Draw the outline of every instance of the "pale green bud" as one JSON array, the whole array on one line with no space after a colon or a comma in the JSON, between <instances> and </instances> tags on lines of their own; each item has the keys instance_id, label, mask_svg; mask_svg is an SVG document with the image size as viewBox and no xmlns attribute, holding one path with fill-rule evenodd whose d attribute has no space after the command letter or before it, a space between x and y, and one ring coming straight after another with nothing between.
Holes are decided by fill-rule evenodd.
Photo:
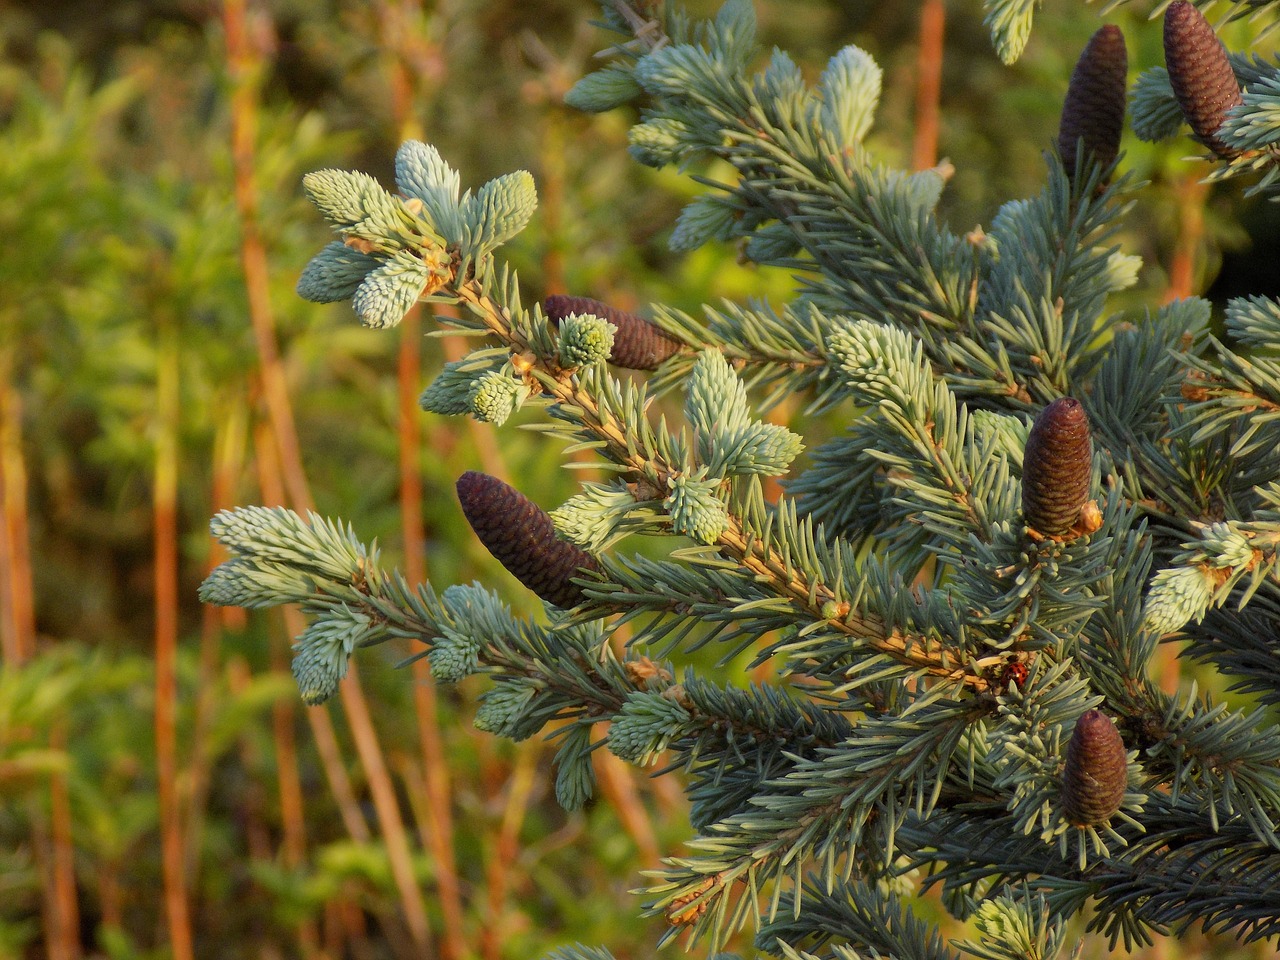
<instances>
[{"instance_id":1,"label":"pale green bud","mask_svg":"<svg viewBox=\"0 0 1280 960\"><path fill-rule=\"evenodd\" d=\"M631 70L617 67L609 67L584 76L578 80L565 96L565 103L576 109L592 113L604 112L630 102L640 95L642 91Z\"/></svg>"},{"instance_id":2,"label":"pale green bud","mask_svg":"<svg viewBox=\"0 0 1280 960\"><path fill-rule=\"evenodd\" d=\"M430 268L417 258L403 251L369 274L356 291L352 306L364 325L379 329L387 328L397 325L418 300L431 276Z\"/></svg>"},{"instance_id":3,"label":"pale green bud","mask_svg":"<svg viewBox=\"0 0 1280 960\"><path fill-rule=\"evenodd\" d=\"M673 699L657 692L637 691L628 695L627 700L610 725L607 740L608 748L619 758L638 765L647 766L657 762L659 756L682 731L691 718L689 713Z\"/></svg>"},{"instance_id":4,"label":"pale green bud","mask_svg":"<svg viewBox=\"0 0 1280 960\"><path fill-rule=\"evenodd\" d=\"M771 223L756 230L747 240L745 255L752 261L763 264L768 264L792 258L800 251L801 245L790 227L781 223Z\"/></svg>"},{"instance_id":5,"label":"pale green bud","mask_svg":"<svg viewBox=\"0 0 1280 960\"><path fill-rule=\"evenodd\" d=\"M458 213L460 190L459 174L445 162L436 147L416 140L408 140L400 146L395 159L395 175L398 188L405 196L422 202L424 218L438 231L452 241L457 241L460 223Z\"/></svg>"},{"instance_id":6,"label":"pale green bud","mask_svg":"<svg viewBox=\"0 0 1280 960\"><path fill-rule=\"evenodd\" d=\"M627 533L625 521L637 505L634 496L625 488L592 483L584 484L583 491L550 514L558 533L567 540L593 553L603 552L617 539Z\"/></svg>"},{"instance_id":7,"label":"pale green bud","mask_svg":"<svg viewBox=\"0 0 1280 960\"><path fill-rule=\"evenodd\" d=\"M658 117L631 127L628 133L629 152L636 161L650 167L659 168L679 161L689 147L690 131L686 124L670 118Z\"/></svg>"},{"instance_id":8,"label":"pale green bud","mask_svg":"<svg viewBox=\"0 0 1280 960\"><path fill-rule=\"evenodd\" d=\"M794 459L804 447L801 437L783 426L754 421L744 427L717 437L717 445L723 453L710 466L713 473L728 475L755 474L765 476L777 476L785 473Z\"/></svg>"},{"instance_id":9,"label":"pale green bud","mask_svg":"<svg viewBox=\"0 0 1280 960\"><path fill-rule=\"evenodd\" d=\"M236 606L248 608L260 608L301 601L314 593L314 580L291 567L247 557L236 557L218 565L199 587L199 597L202 602L223 606Z\"/></svg>"},{"instance_id":10,"label":"pale green bud","mask_svg":"<svg viewBox=\"0 0 1280 960\"><path fill-rule=\"evenodd\" d=\"M310 624L293 645L295 653L292 664L292 671L304 702L312 706L322 703L336 692L338 684L346 675L349 659L354 648L375 638L380 631L365 614L341 605L327 611Z\"/></svg>"},{"instance_id":11,"label":"pale green bud","mask_svg":"<svg viewBox=\"0 0 1280 960\"><path fill-rule=\"evenodd\" d=\"M508 375L497 371L488 371L473 383L469 393L471 412L478 421L492 423L496 426L501 426L519 406L527 394L527 389Z\"/></svg>"},{"instance_id":12,"label":"pale green bud","mask_svg":"<svg viewBox=\"0 0 1280 960\"><path fill-rule=\"evenodd\" d=\"M443 369L421 395L419 399L419 405L423 410L444 415L457 415L470 413L472 409L471 392L478 374L473 370L465 368L467 360L447 362Z\"/></svg>"},{"instance_id":13,"label":"pale green bud","mask_svg":"<svg viewBox=\"0 0 1280 960\"><path fill-rule=\"evenodd\" d=\"M473 723L476 729L518 741L525 739L540 728L541 724L530 717L530 707L536 693L536 688L526 683L518 682L498 682L482 695Z\"/></svg>"},{"instance_id":14,"label":"pale green bud","mask_svg":"<svg viewBox=\"0 0 1280 960\"><path fill-rule=\"evenodd\" d=\"M719 479L698 480L685 476L678 476L670 479L668 483L671 492L663 504L671 517L675 532L705 544L713 544L728 526L728 513L726 505L717 497L716 492L721 483Z\"/></svg>"},{"instance_id":15,"label":"pale green bud","mask_svg":"<svg viewBox=\"0 0 1280 960\"><path fill-rule=\"evenodd\" d=\"M1255 561L1255 552L1247 537L1227 523L1217 522L1212 524L1201 533L1201 541L1197 545L1208 558L1210 565L1216 568L1238 568L1250 566Z\"/></svg>"},{"instance_id":16,"label":"pale green bud","mask_svg":"<svg viewBox=\"0 0 1280 960\"><path fill-rule=\"evenodd\" d=\"M558 332L559 357L561 365L567 368L586 366L607 361L613 349L616 326L593 314L572 314L559 321Z\"/></svg>"},{"instance_id":17,"label":"pale green bud","mask_svg":"<svg viewBox=\"0 0 1280 960\"><path fill-rule=\"evenodd\" d=\"M1112 253L1107 257L1105 273L1101 281L1108 291L1114 292L1124 290L1134 286L1138 281L1138 276L1144 262L1141 256L1123 254L1117 251Z\"/></svg>"},{"instance_id":18,"label":"pale green bud","mask_svg":"<svg viewBox=\"0 0 1280 960\"><path fill-rule=\"evenodd\" d=\"M372 177L361 172L326 169L306 174L303 179L304 191L329 222L340 231L375 242L394 242L406 217L400 202Z\"/></svg>"},{"instance_id":19,"label":"pale green bud","mask_svg":"<svg viewBox=\"0 0 1280 960\"><path fill-rule=\"evenodd\" d=\"M724 240L730 238L740 212L729 200L713 194L704 194L685 206L680 215L669 241L669 247L674 251L692 251L712 240Z\"/></svg>"},{"instance_id":20,"label":"pale green bud","mask_svg":"<svg viewBox=\"0 0 1280 960\"><path fill-rule=\"evenodd\" d=\"M463 252L467 256L480 257L518 234L528 223L537 207L537 194L532 175L523 169L496 178L484 184L474 196L467 196L462 205L462 216L469 233Z\"/></svg>"},{"instance_id":21,"label":"pale green bud","mask_svg":"<svg viewBox=\"0 0 1280 960\"><path fill-rule=\"evenodd\" d=\"M297 292L303 299L318 303L330 303L350 298L367 275L382 263L382 259L364 254L349 247L340 241L333 241L326 245L304 268L297 285Z\"/></svg>"},{"instance_id":22,"label":"pale green bud","mask_svg":"<svg viewBox=\"0 0 1280 960\"><path fill-rule=\"evenodd\" d=\"M1021 463L1031 425L1017 417L985 410L977 410L970 413L975 435L983 443L989 442L993 444L996 451L1008 458L1010 462L1016 465Z\"/></svg>"},{"instance_id":23,"label":"pale green bud","mask_svg":"<svg viewBox=\"0 0 1280 960\"><path fill-rule=\"evenodd\" d=\"M1211 604L1214 590L1207 570L1199 564L1162 570L1155 577L1144 605L1144 622L1148 629L1157 634L1166 634L1177 630L1192 620L1199 622Z\"/></svg>"},{"instance_id":24,"label":"pale green bud","mask_svg":"<svg viewBox=\"0 0 1280 960\"><path fill-rule=\"evenodd\" d=\"M432 648L427 657L433 678L441 683L456 683L478 670L481 645L478 639L468 633L456 631L446 626L436 639Z\"/></svg>"},{"instance_id":25,"label":"pale green bud","mask_svg":"<svg viewBox=\"0 0 1280 960\"><path fill-rule=\"evenodd\" d=\"M823 126L837 137L838 142L846 146L860 143L871 126L873 116L881 95L882 71L869 54L853 45L844 48L831 58L819 81L818 87L823 99L821 114Z\"/></svg>"}]
</instances>

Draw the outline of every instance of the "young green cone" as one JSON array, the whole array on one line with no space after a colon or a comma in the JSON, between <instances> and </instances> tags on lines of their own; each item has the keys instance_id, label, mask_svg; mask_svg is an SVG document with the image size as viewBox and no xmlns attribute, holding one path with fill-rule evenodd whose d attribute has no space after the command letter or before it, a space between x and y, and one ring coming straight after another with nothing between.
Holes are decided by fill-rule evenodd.
<instances>
[{"instance_id":1,"label":"young green cone","mask_svg":"<svg viewBox=\"0 0 1280 960\"><path fill-rule=\"evenodd\" d=\"M1229 160L1240 153L1216 135L1228 111L1242 102L1241 90L1232 69L1224 47L1205 18L1194 5L1184 0L1176 0L1165 12L1163 38L1166 61L1170 82L1183 114L1198 140L1219 156Z\"/></svg>"},{"instance_id":2,"label":"young green cone","mask_svg":"<svg viewBox=\"0 0 1280 960\"><path fill-rule=\"evenodd\" d=\"M1075 66L1063 106L1058 139L1059 151L1069 178L1074 180L1078 141L1083 141L1085 157L1092 155L1095 162L1104 168L1110 167L1118 154L1125 113L1127 66L1127 51L1123 35L1118 26L1107 24L1094 33Z\"/></svg>"},{"instance_id":3,"label":"young green cone","mask_svg":"<svg viewBox=\"0 0 1280 960\"><path fill-rule=\"evenodd\" d=\"M555 294L547 297L543 306L548 317L558 326L561 320L573 314L593 314L616 326L610 362L624 368L636 370L653 370L681 348L681 344L664 333L652 323L634 314L618 310L600 301L589 298Z\"/></svg>"},{"instance_id":4,"label":"young green cone","mask_svg":"<svg viewBox=\"0 0 1280 960\"><path fill-rule=\"evenodd\" d=\"M550 516L521 493L497 478L475 471L467 471L456 483L457 494L465 516L478 538L495 558L524 585L548 602L565 609L574 607L585 599L582 589L571 580L583 570L596 571L599 565L592 556L573 544L558 538Z\"/></svg>"},{"instance_id":5,"label":"young green cone","mask_svg":"<svg viewBox=\"0 0 1280 960\"><path fill-rule=\"evenodd\" d=\"M1127 786L1127 759L1124 743L1112 720L1099 710L1088 710L1080 717L1067 747L1063 777L1062 804L1067 820L1077 826L1090 826L1105 822L1120 808Z\"/></svg>"},{"instance_id":6,"label":"young green cone","mask_svg":"<svg viewBox=\"0 0 1280 960\"><path fill-rule=\"evenodd\" d=\"M1031 429L1024 452L1022 482L1022 500L1025 523L1037 534L1052 538L1065 538L1080 518L1081 511L1088 499L1092 468L1092 448L1089 422L1083 406L1074 398L1062 397L1047 405L1037 417Z\"/></svg>"}]
</instances>

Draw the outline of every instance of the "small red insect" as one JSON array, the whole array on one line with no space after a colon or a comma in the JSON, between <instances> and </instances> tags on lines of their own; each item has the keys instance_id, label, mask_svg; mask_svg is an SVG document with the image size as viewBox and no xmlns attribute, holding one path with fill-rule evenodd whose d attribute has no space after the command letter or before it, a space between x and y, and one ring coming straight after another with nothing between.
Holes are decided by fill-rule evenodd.
<instances>
[{"instance_id":1,"label":"small red insect","mask_svg":"<svg viewBox=\"0 0 1280 960\"><path fill-rule=\"evenodd\" d=\"M1011 684L1016 683L1020 689L1024 689L1029 673L1028 665L1021 661L1015 660L1007 663L1001 673L1000 684L1002 688L1008 688Z\"/></svg>"}]
</instances>

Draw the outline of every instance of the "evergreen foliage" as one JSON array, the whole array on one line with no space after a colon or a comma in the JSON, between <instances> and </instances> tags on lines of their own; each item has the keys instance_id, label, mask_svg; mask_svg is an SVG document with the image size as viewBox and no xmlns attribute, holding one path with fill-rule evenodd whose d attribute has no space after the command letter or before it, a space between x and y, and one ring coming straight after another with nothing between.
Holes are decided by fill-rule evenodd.
<instances>
[{"instance_id":1,"label":"evergreen foliage","mask_svg":"<svg viewBox=\"0 0 1280 960\"><path fill-rule=\"evenodd\" d=\"M365 175L326 171L308 177L307 192L340 236L305 270L299 291L313 300L349 296L366 325L391 326L415 300L454 305L439 323L487 338L468 359L449 365L422 397L427 410L500 423L519 406L543 411L536 428L594 456L606 476L550 515L505 484L469 471L458 483L464 511L487 548L548 602L544 616L517 620L491 590L409 584L340 523L252 506L217 517L213 532L233 554L203 585L206 601L250 606L299 602L313 621L296 642L295 676L308 703L333 694L354 649L397 636L421 640L437 681L489 674L476 726L517 741L543 731L558 743L556 797L574 809L594 795L593 750L684 777L696 837L650 884L647 909L714 952L738 929L755 927L757 950L781 957L1055 957L1070 946L1065 921L1092 903L1090 926L1129 946L1195 923L1249 940L1280 936L1280 732L1270 711L1280 699L1280 582L1275 575L1280 534L1280 304L1257 296L1230 303L1224 339L1210 334L1205 301L1181 301L1140 316L1115 313L1107 298L1133 282L1137 264L1113 245L1136 185L1085 132L1066 137L1076 156L1048 155L1044 190L1003 206L988 229L957 235L934 214L948 171L902 172L879 163L863 143L880 95L880 69L859 49L839 51L812 87L780 50L760 62L751 3L729 0L711 21L695 21L673 4L605 3L603 24L619 34L607 66L575 86L568 101L587 110L639 106L630 149L640 163L689 167L719 159L734 172L685 209L673 245L735 240L748 260L793 271L800 286L791 304L710 307L702 318L658 305L646 321L675 346L648 379L619 376L603 361L624 334L607 310L529 306L495 249L526 224L536 203L527 173L496 178L472 195L433 147L410 141L396 157L397 197ZM1169 136L1184 114L1227 174L1260 173L1255 189L1272 190L1278 174L1277 64L1228 60L1247 92L1209 131L1173 65L1139 78L1131 109L1140 134ZM1158 643L1179 638L1261 704L1253 708L1161 691L1150 673ZM738 689L674 665L701 647L774 665L776 682ZM762 414L792 395L848 418L843 435L805 438ZM920 887L941 887L948 910L974 921L979 939L947 945L913 909ZM1008 61L1022 51L1036 3L987 3L996 50ZM626 551L634 533L676 538L662 556ZM654 415L655 401L682 389L683 418ZM609 641L623 627L634 631L624 656ZM764 485L800 464L777 497ZM606 958L598 949L568 948L563 958Z\"/></svg>"}]
</instances>

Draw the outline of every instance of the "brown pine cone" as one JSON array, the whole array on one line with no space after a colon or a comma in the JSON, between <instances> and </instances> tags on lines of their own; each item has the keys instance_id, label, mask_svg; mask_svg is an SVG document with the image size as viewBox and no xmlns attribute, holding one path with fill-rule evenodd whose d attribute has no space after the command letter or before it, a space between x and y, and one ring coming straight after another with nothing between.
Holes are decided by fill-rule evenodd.
<instances>
[{"instance_id":1,"label":"brown pine cone","mask_svg":"<svg viewBox=\"0 0 1280 960\"><path fill-rule=\"evenodd\" d=\"M1127 784L1127 763L1124 743L1112 720L1097 709L1085 712L1079 719L1067 747L1063 777L1062 805L1067 820L1077 826L1097 825L1107 820L1121 807Z\"/></svg>"},{"instance_id":2,"label":"brown pine cone","mask_svg":"<svg viewBox=\"0 0 1280 960\"><path fill-rule=\"evenodd\" d=\"M1092 155L1101 168L1109 168L1118 154L1124 119L1126 100L1127 51L1122 31L1116 26L1108 23L1094 33L1075 66L1064 102L1058 139L1059 151L1069 178L1075 179L1077 142L1083 139L1085 156Z\"/></svg>"},{"instance_id":3,"label":"brown pine cone","mask_svg":"<svg viewBox=\"0 0 1280 960\"><path fill-rule=\"evenodd\" d=\"M572 314L593 314L617 327L610 362L624 368L638 370L653 370L682 347L681 343L670 337L653 324L637 315L616 309L600 301L588 298L557 294L548 296L543 305L545 313L558 326L560 321Z\"/></svg>"},{"instance_id":4,"label":"brown pine cone","mask_svg":"<svg viewBox=\"0 0 1280 960\"><path fill-rule=\"evenodd\" d=\"M1242 103L1241 90L1230 65L1225 48L1203 15L1189 2L1178 0L1169 6L1165 13L1163 37L1165 56L1171 85L1182 112L1198 140L1220 157L1230 159L1241 153L1216 136L1228 110Z\"/></svg>"},{"instance_id":5,"label":"brown pine cone","mask_svg":"<svg viewBox=\"0 0 1280 960\"><path fill-rule=\"evenodd\" d=\"M1089 422L1083 406L1074 398L1064 397L1052 402L1041 411L1031 429L1024 453L1022 477L1022 503L1025 522L1035 533L1052 538L1065 538L1076 523L1087 500L1091 480L1092 452Z\"/></svg>"},{"instance_id":6,"label":"brown pine cone","mask_svg":"<svg viewBox=\"0 0 1280 960\"><path fill-rule=\"evenodd\" d=\"M581 570L598 571L598 563L592 556L573 544L558 538L549 515L517 490L497 478L475 471L467 471L456 482L457 494L465 516L478 538L495 558L524 585L548 602L565 609L574 607L585 599L584 591L570 579L581 574Z\"/></svg>"}]
</instances>

